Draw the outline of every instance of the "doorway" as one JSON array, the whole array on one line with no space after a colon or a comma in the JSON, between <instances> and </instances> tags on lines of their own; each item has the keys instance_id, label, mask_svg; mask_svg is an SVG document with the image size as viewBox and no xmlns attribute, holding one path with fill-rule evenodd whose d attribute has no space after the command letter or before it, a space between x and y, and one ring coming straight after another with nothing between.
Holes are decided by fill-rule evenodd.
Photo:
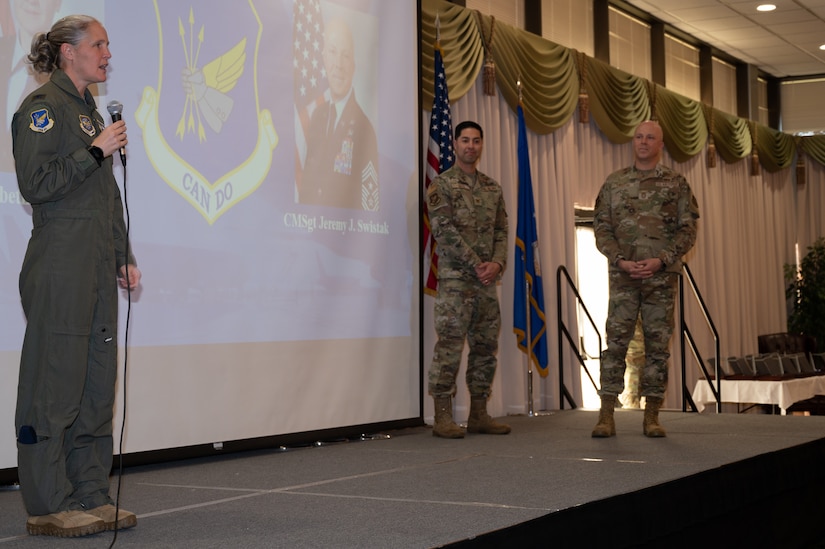
<instances>
[{"instance_id":1,"label":"doorway","mask_svg":"<svg viewBox=\"0 0 825 549\"><path fill-rule=\"evenodd\" d=\"M607 260L596 247L592 221L592 210L584 210L576 209L576 259L577 287L583 302L598 329L597 334L582 310L577 311L580 346L579 352L585 360L585 366L580 368L582 399L582 407L588 409L599 409L600 399L593 384L585 371L585 367L593 380L599 384L599 358L601 351L599 347L599 336L601 336L602 348L605 346L604 328L606 319L608 299L608 269Z\"/></svg>"}]
</instances>

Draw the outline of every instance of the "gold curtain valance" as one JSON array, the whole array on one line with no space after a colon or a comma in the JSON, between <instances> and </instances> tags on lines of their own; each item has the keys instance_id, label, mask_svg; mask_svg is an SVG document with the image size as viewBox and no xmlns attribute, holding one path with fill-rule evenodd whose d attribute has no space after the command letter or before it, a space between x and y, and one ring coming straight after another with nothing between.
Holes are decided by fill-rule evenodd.
<instances>
[{"instance_id":1,"label":"gold curtain valance","mask_svg":"<svg viewBox=\"0 0 825 549\"><path fill-rule=\"evenodd\" d=\"M589 107L594 120L604 134L612 143L625 143L631 140L637 125L651 117L651 111L647 88L645 80L591 58L586 58L586 86L589 96Z\"/></svg>"},{"instance_id":2,"label":"gold curtain valance","mask_svg":"<svg viewBox=\"0 0 825 549\"><path fill-rule=\"evenodd\" d=\"M807 136L800 139L801 149L813 159L820 164L825 164L825 135L816 135L812 136Z\"/></svg>"},{"instance_id":3,"label":"gold curtain valance","mask_svg":"<svg viewBox=\"0 0 825 549\"><path fill-rule=\"evenodd\" d=\"M788 167L793 163L796 152L796 143L793 136L763 125L756 124L756 147L759 154L760 162L765 169L770 172L775 172Z\"/></svg>"},{"instance_id":4,"label":"gold curtain valance","mask_svg":"<svg viewBox=\"0 0 825 549\"><path fill-rule=\"evenodd\" d=\"M522 83L522 103L524 107L526 124L533 131L539 134L550 133L565 124L571 117L577 106L579 89L579 79L572 50L555 44L526 31L509 26L496 23L496 33L492 51L497 73L496 78L499 90L512 109L516 111L519 101L518 81ZM485 16L485 26L489 28L490 20Z\"/></svg>"},{"instance_id":5,"label":"gold curtain valance","mask_svg":"<svg viewBox=\"0 0 825 549\"><path fill-rule=\"evenodd\" d=\"M753 147L747 119L746 120L710 107L708 110L713 118L713 137L717 150L722 158L729 163L733 163L744 158L749 155Z\"/></svg>"},{"instance_id":6,"label":"gold curtain valance","mask_svg":"<svg viewBox=\"0 0 825 549\"><path fill-rule=\"evenodd\" d=\"M718 110L691 99L530 33L496 21L491 53L495 64L498 90L514 111L519 101L517 81L522 81L522 101L527 126L536 133L543 134L551 132L565 124L576 110L579 93L584 91L594 121L612 143L625 143L631 140L637 124L655 115L664 129L667 150L676 161L683 162L701 152L712 134L716 150L725 162L734 163L756 152L760 163L768 171L773 172L792 166L796 157L798 147L819 163L825 164L825 135L799 138ZM440 21L441 43L451 102L460 99L475 84L485 61L483 38L485 30L490 35L491 18L443 0L422 0L421 80L424 109L433 103L433 55L436 38L435 20L437 14ZM753 138L749 124L755 129Z\"/></svg>"},{"instance_id":7,"label":"gold curtain valance","mask_svg":"<svg viewBox=\"0 0 825 549\"><path fill-rule=\"evenodd\" d=\"M684 162L703 151L708 138L708 127L701 104L661 87L656 86L656 115L664 130L664 141L670 155L678 162Z\"/></svg>"},{"instance_id":8,"label":"gold curtain valance","mask_svg":"<svg viewBox=\"0 0 825 549\"><path fill-rule=\"evenodd\" d=\"M484 62L484 52L480 34L472 11L442 0L424 0L422 7L421 22L422 31L421 54L422 66L420 71L422 84L422 100L426 109L432 105L434 93L434 49L436 41L436 14L439 19L443 60L448 83L449 98L452 102L464 96L474 84Z\"/></svg>"}]
</instances>

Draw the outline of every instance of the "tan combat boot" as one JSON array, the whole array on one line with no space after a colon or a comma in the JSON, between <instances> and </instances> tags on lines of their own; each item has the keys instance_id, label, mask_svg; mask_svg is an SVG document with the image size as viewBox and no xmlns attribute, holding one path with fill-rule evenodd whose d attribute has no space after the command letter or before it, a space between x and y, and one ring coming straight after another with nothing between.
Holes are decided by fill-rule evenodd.
<instances>
[{"instance_id":1,"label":"tan combat boot","mask_svg":"<svg viewBox=\"0 0 825 549\"><path fill-rule=\"evenodd\" d=\"M455 439L458 438L464 438L464 431L453 421L452 412L452 400L450 396L444 397L434 397L435 411L435 415L433 429L433 436Z\"/></svg>"},{"instance_id":2,"label":"tan combat boot","mask_svg":"<svg viewBox=\"0 0 825 549\"><path fill-rule=\"evenodd\" d=\"M646 400L644 412L643 429L644 434L649 437L666 437L666 432L662 426L658 423L658 413L663 401L663 398L647 397Z\"/></svg>"},{"instance_id":3,"label":"tan combat boot","mask_svg":"<svg viewBox=\"0 0 825 549\"><path fill-rule=\"evenodd\" d=\"M130 528L136 526L137 522L137 518L135 514L129 511L122 509L117 509L115 505L108 504L85 511L87 514L103 519L106 530L121 530ZM117 520L114 519L117 515Z\"/></svg>"},{"instance_id":4,"label":"tan combat boot","mask_svg":"<svg viewBox=\"0 0 825 549\"><path fill-rule=\"evenodd\" d=\"M486 408L487 400L487 396L471 396L471 407L468 422L467 430L472 433L489 434L508 434L511 430L510 426L502 423L496 422L488 413Z\"/></svg>"},{"instance_id":5,"label":"tan combat boot","mask_svg":"<svg viewBox=\"0 0 825 549\"><path fill-rule=\"evenodd\" d=\"M592 432L592 437L597 438L607 438L615 435L616 433L614 418L614 410L616 403L617 395L601 395L601 406L597 423Z\"/></svg>"},{"instance_id":6,"label":"tan combat boot","mask_svg":"<svg viewBox=\"0 0 825 549\"><path fill-rule=\"evenodd\" d=\"M38 516L30 516L27 521L26 526L29 535L42 535L60 537L81 537L105 531L105 525L102 519L79 510L70 510L61 512Z\"/></svg>"}]
</instances>

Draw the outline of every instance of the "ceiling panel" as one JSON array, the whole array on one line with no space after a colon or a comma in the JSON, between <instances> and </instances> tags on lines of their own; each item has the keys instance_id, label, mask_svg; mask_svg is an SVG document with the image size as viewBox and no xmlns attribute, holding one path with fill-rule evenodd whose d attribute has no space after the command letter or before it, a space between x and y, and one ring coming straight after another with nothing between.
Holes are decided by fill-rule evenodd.
<instances>
[{"instance_id":1,"label":"ceiling panel","mask_svg":"<svg viewBox=\"0 0 825 549\"><path fill-rule=\"evenodd\" d=\"M769 27L785 23L799 23L806 22L811 20L811 14L809 11L800 9L793 9L785 11L778 11L762 14L756 14L750 15L746 13L742 15L755 23Z\"/></svg>"},{"instance_id":2,"label":"ceiling panel","mask_svg":"<svg viewBox=\"0 0 825 549\"><path fill-rule=\"evenodd\" d=\"M690 25L702 29L706 32L719 31L731 31L741 29L747 32L752 32L759 28L740 17L734 16L729 17L684 21Z\"/></svg>"},{"instance_id":3,"label":"ceiling panel","mask_svg":"<svg viewBox=\"0 0 825 549\"><path fill-rule=\"evenodd\" d=\"M737 15L737 12L725 6L717 5L705 7L685 6L683 3L680 7L664 12L677 18L689 21L712 19Z\"/></svg>"},{"instance_id":4,"label":"ceiling panel","mask_svg":"<svg viewBox=\"0 0 825 549\"><path fill-rule=\"evenodd\" d=\"M772 30L776 31L781 36L785 36L789 34L795 34L793 42L798 41L802 35L808 35L815 34L818 41L816 45L817 47L825 41L825 36L822 35L825 33L825 23L817 20L813 20L809 19L803 22L790 23L786 23L774 25Z\"/></svg>"},{"instance_id":5,"label":"ceiling panel","mask_svg":"<svg viewBox=\"0 0 825 549\"><path fill-rule=\"evenodd\" d=\"M759 1L731 0L632 0L625 2L650 14L655 18L674 27L743 62L755 65L765 72L779 78L818 75L825 75L825 52L819 50L819 46L825 43L825 0L770 0L778 8L773 12L762 13L755 10Z\"/></svg>"}]
</instances>

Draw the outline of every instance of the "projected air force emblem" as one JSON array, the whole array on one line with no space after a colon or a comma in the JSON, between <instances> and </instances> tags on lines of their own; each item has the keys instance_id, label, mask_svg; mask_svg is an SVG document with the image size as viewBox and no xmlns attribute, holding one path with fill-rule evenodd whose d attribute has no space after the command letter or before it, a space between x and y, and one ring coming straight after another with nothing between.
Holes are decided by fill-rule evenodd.
<instances>
[{"instance_id":1,"label":"projected air force emblem","mask_svg":"<svg viewBox=\"0 0 825 549\"><path fill-rule=\"evenodd\" d=\"M268 173L278 139L269 110L259 110L257 67L262 25L252 0L242 10L232 3L231 28L225 24L228 14L215 10L196 14L192 7L187 9L177 2L154 0L158 27L160 67L157 88L146 87L136 114L137 122L143 130L143 141L148 156L158 174L211 224L258 188Z\"/></svg>"}]
</instances>

